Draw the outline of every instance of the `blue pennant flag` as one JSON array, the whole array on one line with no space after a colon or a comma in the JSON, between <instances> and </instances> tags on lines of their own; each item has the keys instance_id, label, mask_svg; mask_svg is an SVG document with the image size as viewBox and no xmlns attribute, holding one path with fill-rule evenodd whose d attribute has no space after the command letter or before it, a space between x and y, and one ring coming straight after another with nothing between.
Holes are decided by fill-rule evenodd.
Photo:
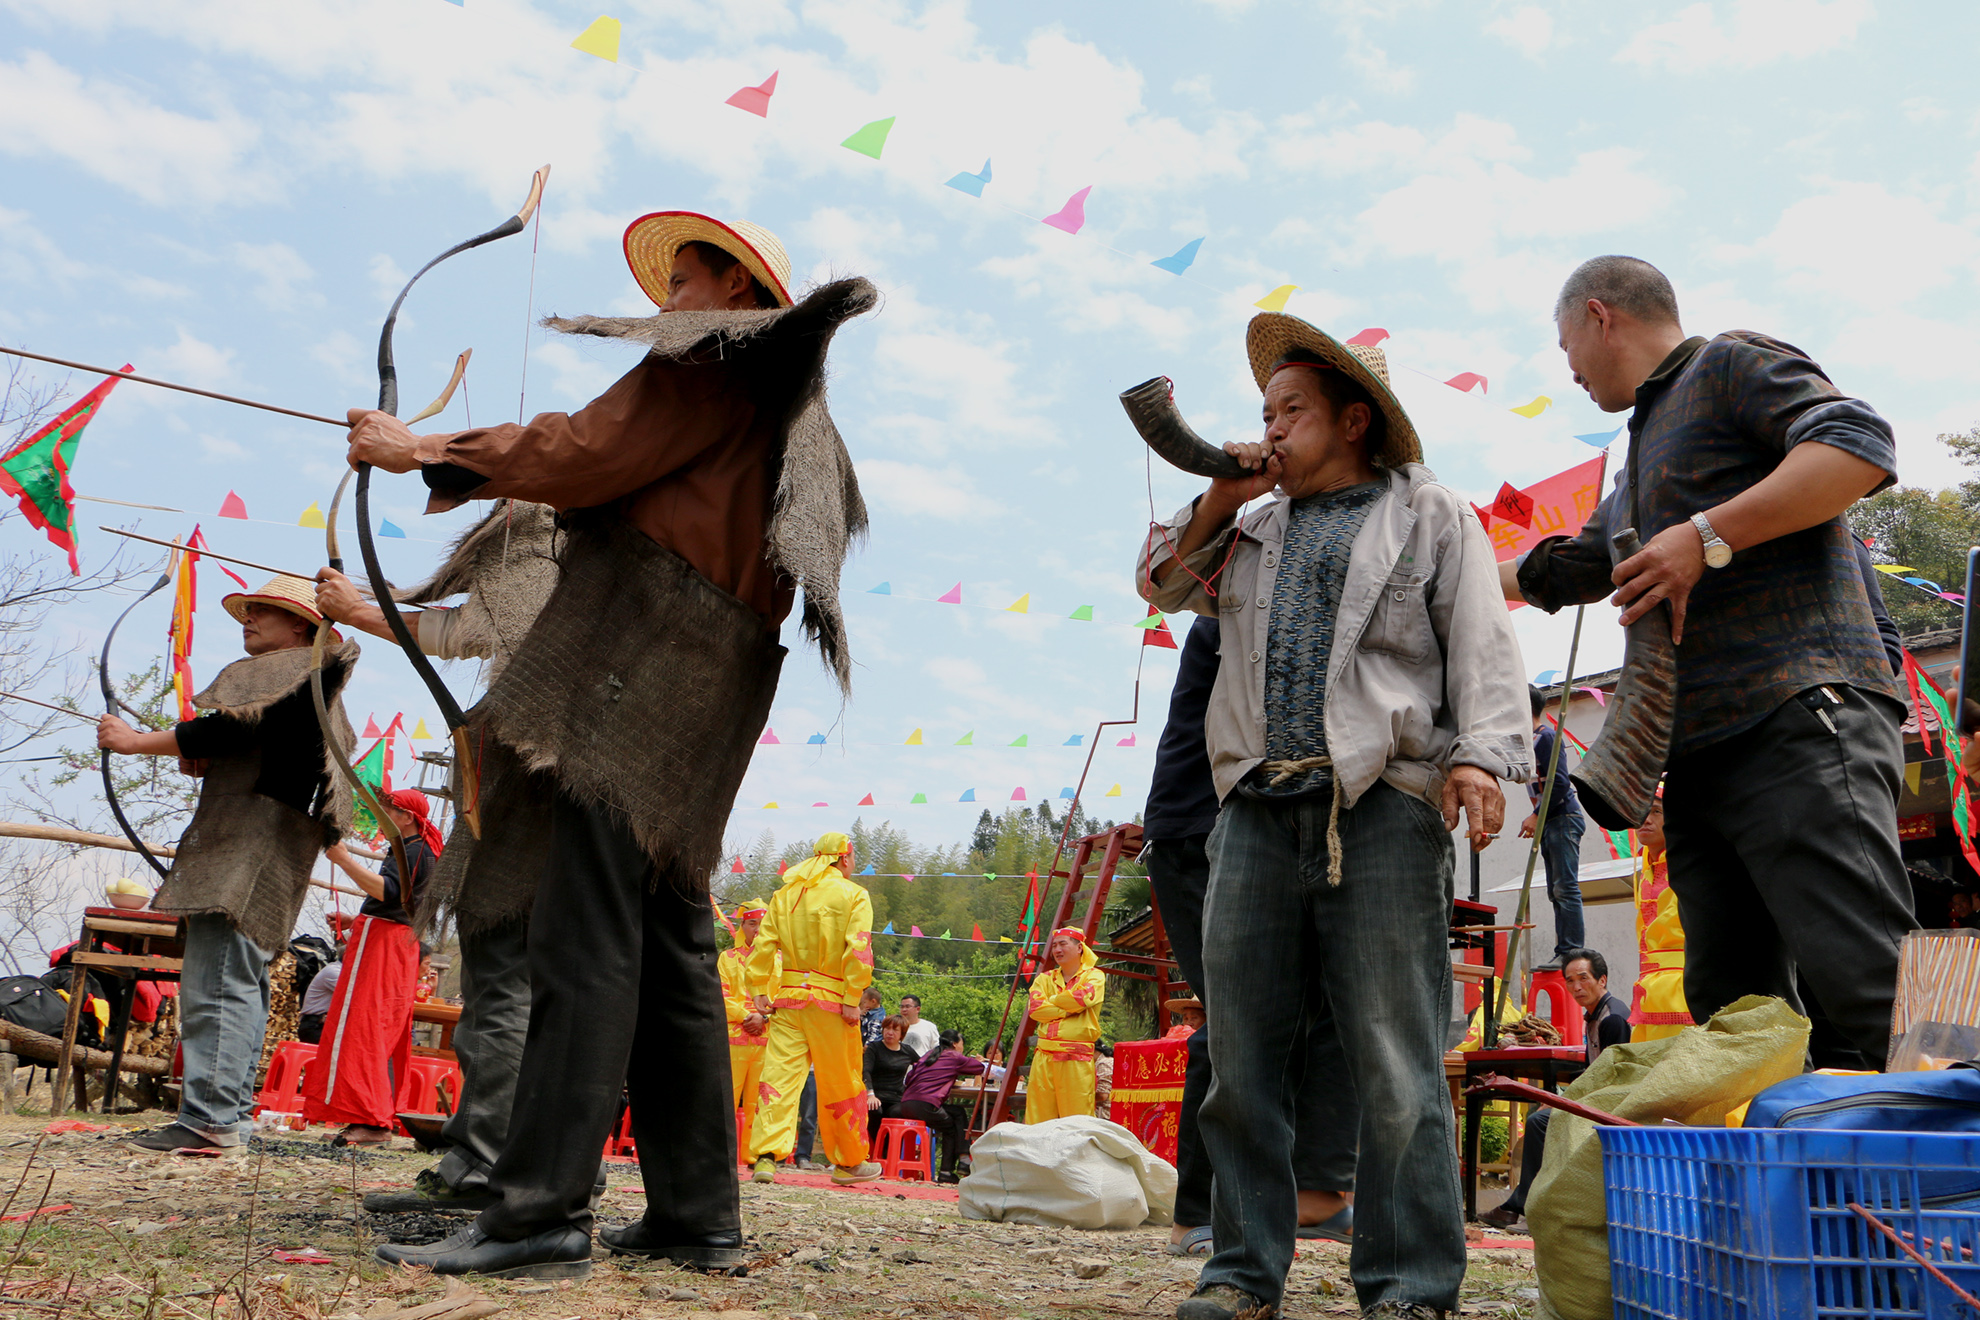
<instances>
[{"instance_id":1,"label":"blue pennant flag","mask_svg":"<svg viewBox=\"0 0 1980 1320\"><path fill-rule=\"evenodd\" d=\"M876 875L876 870L874 865L870 863L857 874L864 876Z\"/></svg>"},{"instance_id":2,"label":"blue pennant flag","mask_svg":"<svg viewBox=\"0 0 1980 1320\"><path fill-rule=\"evenodd\" d=\"M972 802L976 801L975 792L973 788L964 792L958 799L959 802Z\"/></svg>"},{"instance_id":3,"label":"blue pennant flag","mask_svg":"<svg viewBox=\"0 0 1980 1320\"><path fill-rule=\"evenodd\" d=\"M1083 734L1075 734L1067 739L1063 746L1083 746Z\"/></svg>"},{"instance_id":4,"label":"blue pennant flag","mask_svg":"<svg viewBox=\"0 0 1980 1320\"><path fill-rule=\"evenodd\" d=\"M947 181L947 186L964 192L974 197L981 197L985 186L992 179L991 160L987 158L979 174L958 173Z\"/></svg>"},{"instance_id":5,"label":"blue pennant flag","mask_svg":"<svg viewBox=\"0 0 1980 1320\"><path fill-rule=\"evenodd\" d=\"M1596 433L1577 435L1573 438L1599 449L1606 449L1622 432L1623 428L1619 427L1608 433Z\"/></svg>"},{"instance_id":6,"label":"blue pennant flag","mask_svg":"<svg viewBox=\"0 0 1980 1320\"><path fill-rule=\"evenodd\" d=\"M892 595L890 582L883 582L873 588L869 589L867 594Z\"/></svg>"},{"instance_id":7,"label":"blue pennant flag","mask_svg":"<svg viewBox=\"0 0 1980 1320\"><path fill-rule=\"evenodd\" d=\"M1058 795L1061 800L1071 800L1075 798L1074 788L1070 787L1063 787Z\"/></svg>"},{"instance_id":8,"label":"blue pennant flag","mask_svg":"<svg viewBox=\"0 0 1980 1320\"><path fill-rule=\"evenodd\" d=\"M815 733L806 740L808 745L821 745L826 743L826 737L821 733Z\"/></svg>"},{"instance_id":9,"label":"blue pennant flag","mask_svg":"<svg viewBox=\"0 0 1980 1320\"><path fill-rule=\"evenodd\" d=\"M891 921L890 920L881 933L891 935L897 934Z\"/></svg>"},{"instance_id":10,"label":"blue pennant flag","mask_svg":"<svg viewBox=\"0 0 1980 1320\"><path fill-rule=\"evenodd\" d=\"M1179 276L1183 274L1193 263L1204 240L1198 237L1186 244L1171 256L1151 261L1151 265Z\"/></svg>"},{"instance_id":11,"label":"blue pennant flag","mask_svg":"<svg viewBox=\"0 0 1980 1320\"><path fill-rule=\"evenodd\" d=\"M378 532L378 536L405 539L406 535L404 531L388 520L381 520L381 524Z\"/></svg>"}]
</instances>

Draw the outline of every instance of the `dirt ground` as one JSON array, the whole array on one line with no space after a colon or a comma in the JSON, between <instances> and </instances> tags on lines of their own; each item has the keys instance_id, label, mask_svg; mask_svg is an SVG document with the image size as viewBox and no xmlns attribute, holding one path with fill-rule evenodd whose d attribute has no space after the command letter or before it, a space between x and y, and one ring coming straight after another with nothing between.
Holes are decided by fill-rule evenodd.
<instances>
[{"instance_id":1,"label":"dirt ground","mask_svg":"<svg viewBox=\"0 0 1980 1320\"><path fill-rule=\"evenodd\" d=\"M357 1203L365 1191L406 1186L432 1160L402 1141L395 1149L348 1154L323 1144L318 1134L255 1142L245 1155L222 1159L154 1156L125 1145L123 1134L164 1121L158 1114L87 1119L115 1130L49 1134L47 1115L0 1116L0 1308L18 1315L295 1320L428 1320L448 1289L444 1279L377 1263L369 1249L381 1240L432 1241L462 1222L433 1216L364 1214ZM855 1317L964 1317L975 1320L1173 1315L1201 1264L1166 1255L1167 1229L1097 1232L965 1221L953 1203L818 1187L742 1184L742 1202L754 1261L746 1279L708 1278L660 1264L598 1255L590 1279L575 1283L471 1281L505 1318L693 1317L697 1320L849 1320ZM1467 1316L1525 1316L1536 1306L1530 1250L1492 1247L1475 1243L1463 1296ZM1301 1242L1285 1304L1289 1317L1356 1316L1343 1245ZM614 1164L600 1218L605 1224L631 1221L643 1210L636 1166ZM310 1248L328 1259L315 1263L278 1257ZM496 1312L453 1310L450 1317Z\"/></svg>"}]
</instances>

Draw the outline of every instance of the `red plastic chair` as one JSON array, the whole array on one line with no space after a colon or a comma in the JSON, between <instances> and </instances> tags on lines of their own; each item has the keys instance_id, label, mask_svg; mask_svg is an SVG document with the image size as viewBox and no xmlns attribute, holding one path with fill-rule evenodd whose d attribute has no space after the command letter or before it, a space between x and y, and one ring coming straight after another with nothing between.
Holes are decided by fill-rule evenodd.
<instances>
[{"instance_id":1,"label":"red plastic chair","mask_svg":"<svg viewBox=\"0 0 1980 1320\"><path fill-rule=\"evenodd\" d=\"M933 1183L933 1146L929 1129L921 1121L902 1119L882 1119L873 1155L882 1165L882 1177L889 1180L903 1180L913 1177Z\"/></svg>"},{"instance_id":2,"label":"red plastic chair","mask_svg":"<svg viewBox=\"0 0 1980 1320\"><path fill-rule=\"evenodd\" d=\"M628 1106L621 1116L618 1124L605 1143L603 1154L605 1159L637 1159L636 1144L633 1137L631 1112Z\"/></svg>"},{"instance_id":3,"label":"red plastic chair","mask_svg":"<svg viewBox=\"0 0 1980 1320\"><path fill-rule=\"evenodd\" d=\"M397 1106L400 1112L423 1114L439 1113L439 1088L444 1081L457 1109L462 1092L462 1077L457 1064L447 1059L413 1054L398 1089Z\"/></svg>"},{"instance_id":4,"label":"red plastic chair","mask_svg":"<svg viewBox=\"0 0 1980 1320\"><path fill-rule=\"evenodd\" d=\"M1567 992L1563 972L1559 970L1534 971L1526 1000L1526 1013L1533 1014L1540 997L1544 992L1548 1001L1547 1019L1561 1032L1564 1046L1581 1046L1584 1042L1584 1019L1580 1007Z\"/></svg>"},{"instance_id":5,"label":"red plastic chair","mask_svg":"<svg viewBox=\"0 0 1980 1320\"><path fill-rule=\"evenodd\" d=\"M300 1113L303 1107L302 1090L305 1067L317 1057L317 1045L290 1040L277 1046L271 1057L263 1087L256 1095L253 1113L266 1109L281 1113Z\"/></svg>"}]
</instances>

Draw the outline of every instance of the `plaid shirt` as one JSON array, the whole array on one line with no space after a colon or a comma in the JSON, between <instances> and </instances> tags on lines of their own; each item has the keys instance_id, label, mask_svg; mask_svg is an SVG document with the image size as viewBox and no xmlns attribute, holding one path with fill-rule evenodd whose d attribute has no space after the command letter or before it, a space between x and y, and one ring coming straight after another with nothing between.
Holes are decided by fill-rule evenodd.
<instances>
[{"instance_id":1,"label":"plaid shirt","mask_svg":"<svg viewBox=\"0 0 1980 1320\"><path fill-rule=\"evenodd\" d=\"M1518 581L1530 602L1548 611L1601 599L1613 591L1610 534L1633 524L1646 544L1660 531L1721 505L1763 480L1793 446L1809 440L1829 444L1889 473L1879 490L1896 482L1893 430L1873 408L1838 391L1815 362L1791 345L1751 331L1732 331L1711 340L1694 337L1679 345L1637 390L1626 470L1578 537L1546 540L1522 559ZM1737 552L1725 569L1706 569L1689 597L1684 639L1677 652L1678 696L1672 758L1753 728L1796 694L1820 683L1841 683L1902 700L1882 647L1845 518L1841 517Z\"/></svg>"}]
</instances>

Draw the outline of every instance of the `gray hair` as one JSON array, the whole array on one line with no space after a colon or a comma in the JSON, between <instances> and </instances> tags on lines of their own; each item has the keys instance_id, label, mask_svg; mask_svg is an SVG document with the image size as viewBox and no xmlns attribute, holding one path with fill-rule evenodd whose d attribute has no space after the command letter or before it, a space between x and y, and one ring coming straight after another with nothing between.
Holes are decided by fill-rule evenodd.
<instances>
[{"instance_id":1,"label":"gray hair","mask_svg":"<svg viewBox=\"0 0 1980 1320\"><path fill-rule=\"evenodd\" d=\"M1586 261L1576 268L1563 285L1554 310L1557 323L1569 307L1582 308L1590 298L1647 323L1681 324L1674 288L1661 271L1644 260L1622 255L1602 255Z\"/></svg>"}]
</instances>

